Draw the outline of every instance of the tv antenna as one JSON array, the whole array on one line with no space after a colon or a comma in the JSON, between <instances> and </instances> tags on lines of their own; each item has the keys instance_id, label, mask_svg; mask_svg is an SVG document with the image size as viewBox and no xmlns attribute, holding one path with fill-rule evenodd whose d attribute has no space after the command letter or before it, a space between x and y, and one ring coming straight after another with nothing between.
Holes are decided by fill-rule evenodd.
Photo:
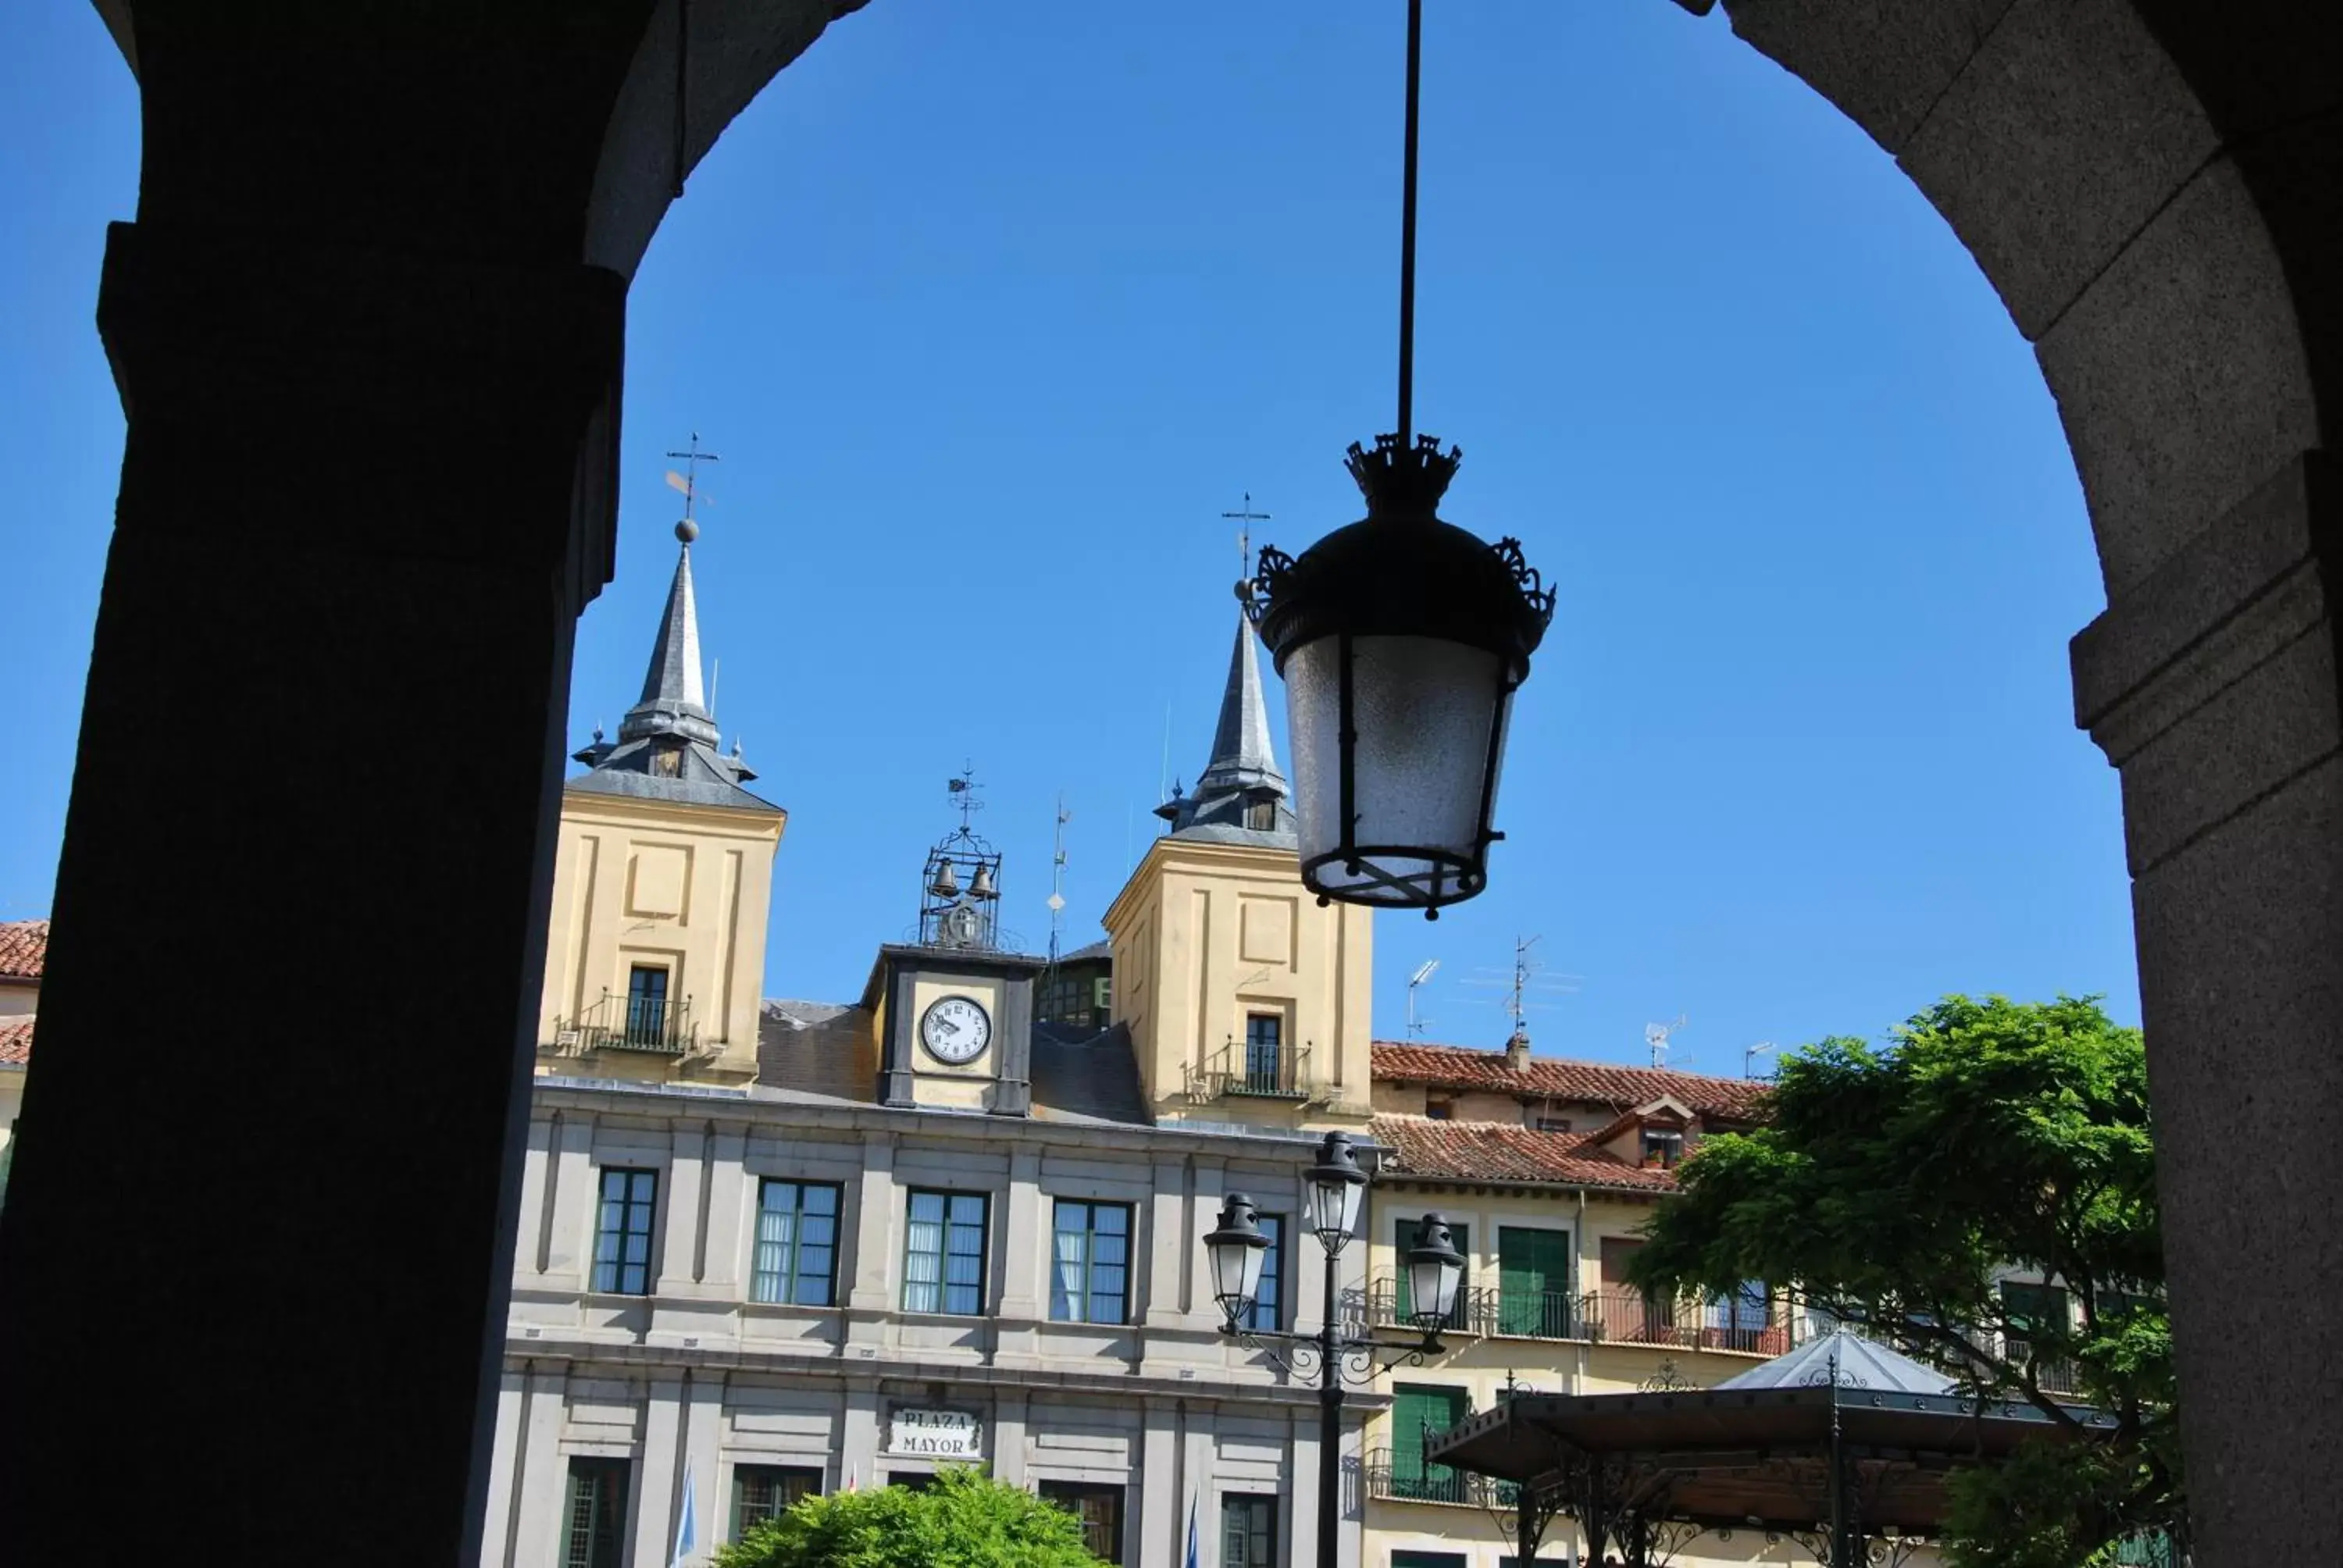
<instances>
[{"instance_id":1,"label":"tv antenna","mask_svg":"<svg viewBox=\"0 0 2343 1568\"><path fill-rule=\"evenodd\" d=\"M713 505L712 501L699 495L697 486L697 465L701 462L717 462L721 460L719 455L700 449L699 434L693 431L687 450L668 452L666 457L685 462L685 471L680 474L669 469L665 477L667 484L685 497L684 523L693 523L694 503Z\"/></svg>"},{"instance_id":2,"label":"tv antenna","mask_svg":"<svg viewBox=\"0 0 2343 1568\"><path fill-rule=\"evenodd\" d=\"M1644 1029L1644 1038L1652 1052L1652 1066L1656 1069L1664 1067L1671 1040L1687 1022L1686 1016L1681 1015L1671 1024L1647 1023Z\"/></svg>"},{"instance_id":3,"label":"tv antenna","mask_svg":"<svg viewBox=\"0 0 2343 1568\"><path fill-rule=\"evenodd\" d=\"M1775 1052L1778 1049L1775 1042L1764 1041L1745 1048L1745 1079L1752 1078L1754 1060L1759 1055Z\"/></svg>"},{"instance_id":4,"label":"tv antenna","mask_svg":"<svg viewBox=\"0 0 2343 1568\"><path fill-rule=\"evenodd\" d=\"M1058 798L1055 817L1051 891L1047 901L1051 912L1050 962L1054 967L1060 956L1062 911L1066 905L1062 893L1062 879L1067 861L1065 844L1065 828L1073 816L1065 807L1061 791Z\"/></svg>"},{"instance_id":5,"label":"tv antenna","mask_svg":"<svg viewBox=\"0 0 2343 1568\"><path fill-rule=\"evenodd\" d=\"M1485 967L1463 983L1486 990L1499 990L1504 992L1503 999L1473 999L1484 1002L1493 1000L1512 1021L1511 1035L1526 1037L1526 1014L1531 1010L1544 1010L1552 1004L1535 999L1543 995L1573 994L1579 990L1577 982L1584 977L1574 974L1545 978L1544 965L1530 957L1531 950L1542 940L1542 936L1516 937L1511 970L1501 970Z\"/></svg>"},{"instance_id":6,"label":"tv antenna","mask_svg":"<svg viewBox=\"0 0 2343 1568\"><path fill-rule=\"evenodd\" d=\"M1428 1020L1418 1018L1416 998L1418 990L1429 981L1440 968L1441 960L1435 958L1425 961L1413 971L1407 981L1407 1038L1412 1040L1419 1037Z\"/></svg>"}]
</instances>

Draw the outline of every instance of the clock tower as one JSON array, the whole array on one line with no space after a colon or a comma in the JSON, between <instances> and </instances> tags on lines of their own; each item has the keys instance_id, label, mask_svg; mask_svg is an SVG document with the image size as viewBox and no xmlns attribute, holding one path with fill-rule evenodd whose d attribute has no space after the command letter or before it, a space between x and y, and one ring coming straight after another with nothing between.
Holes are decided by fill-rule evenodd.
<instances>
[{"instance_id":1,"label":"clock tower","mask_svg":"<svg viewBox=\"0 0 2343 1568\"><path fill-rule=\"evenodd\" d=\"M917 942L884 946L866 989L862 1005L873 1015L879 1041L878 1098L882 1104L1020 1116L1030 1115L1034 980L1047 960L1002 950L998 922L1001 856L972 829L973 814L982 808L972 774L965 771L948 786L962 824L929 851L922 872Z\"/></svg>"}]
</instances>

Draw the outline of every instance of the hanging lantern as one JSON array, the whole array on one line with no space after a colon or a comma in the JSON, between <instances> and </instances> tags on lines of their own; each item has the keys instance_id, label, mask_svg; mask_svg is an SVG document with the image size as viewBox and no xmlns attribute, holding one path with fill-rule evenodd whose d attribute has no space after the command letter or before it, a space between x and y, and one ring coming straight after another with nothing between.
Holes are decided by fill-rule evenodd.
<instances>
[{"instance_id":1,"label":"hanging lantern","mask_svg":"<svg viewBox=\"0 0 2343 1568\"><path fill-rule=\"evenodd\" d=\"M1247 606L1286 686L1302 880L1321 900L1425 910L1427 917L1484 889L1494 806L1511 705L1553 614L1554 600L1512 538L1492 546L1435 515L1462 455L1413 431L1413 360L1421 0L1409 3L1402 220L1397 433L1378 437L1372 452L1352 445L1347 465L1368 501L1366 518L1332 533L1296 558L1264 547Z\"/></svg>"},{"instance_id":2,"label":"hanging lantern","mask_svg":"<svg viewBox=\"0 0 2343 1568\"><path fill-rule=\"evenodd\" d=\"M1410 448L1385 436L1371 454L1353 445L1347 463L1367 500L1368 517L1328 536L1297 559L1263 548L1255 606L1261 634L1286 686L1302 881L1323 900L1426 910L1476 896L1485 887L1488 846L1502 837L1492 825L1512 701L1553 614L1554 598L1510 538L1492 546L1438 518L1435 509L1462 455L1425 437Z\"/></svg>"}]
</instances>

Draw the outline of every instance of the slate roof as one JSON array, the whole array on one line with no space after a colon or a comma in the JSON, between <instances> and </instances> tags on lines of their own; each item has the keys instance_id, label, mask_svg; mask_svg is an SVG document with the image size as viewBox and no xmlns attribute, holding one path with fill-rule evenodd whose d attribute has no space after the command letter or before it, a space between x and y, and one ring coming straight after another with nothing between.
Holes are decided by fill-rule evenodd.
<instances>
[{"instance_id":1,"label":"slate roof","mask_svg":"<svg viewBox=\"0 0 2343 1568\"><path fill-rule=\"evenodd\" d=\"M0 1020L0 1067L22 1067L28 1064L35 1020L30 1016Z\"/></svg>"},{"instance_id":2,"label":"slate roof","mask_svg":"<svg viewBox=\"0 0 2343 1568\"><path fill-rule=\"evenodd\" d=\"M1477 1122L1384 1115L1373 1118L1372 1131L1376 1141L1393 1151L1384 1168L1392 1174L1462 1178L1487 1181L1527 1181L1665 1192L1676 1188L1672 1171L1632 1166L1601 1151L1587 1134L1542 1132L1508 1123Z\"/></svg>"},{"instance_id":3,"label":"slate roof","mask_svg":"<svg viewBox=\"0 0 2343 1568\"><path fill-rule=\"evenodd\" d=\"M1503 1051L1379 1040L1371 1047L1373 1080L1515 1094L1526 1098L1604 1103L1624 1109L1669 1095L1697 1114L1737 1120L1754 1119L1768 1086L1760 1081L1716 1078L1667 1070L1615 1065L1572 1059L1531 1057L1523 1071L1508 1068Z\"/></svg>"},{"instance_id":4,"label":"slate roof","mask_svg":"<svg viewBox=\"0 0 2343 1568\"><path fill-rule=\"evenodd\" d=\"M0 922L0 980L36 980L43 976L50 921L46 919Z\"/></svg>"},{"instance_id":5,"label":"slate roof","mask_svg":"<svg viewBox=\"0 0 2343 1568\"><path fill-rule=\"evenodd\" d=\"M840 1036L826 1027L860 1010L845 1004L767 1000L761 1007L759 1020L758 1083L763 1087L866 1104L873 1100L876 1087L868 1060L840 1049Z\"/></svg>"},{"instance_id":6,"label":"slate roof","mask_svg":"<svg viewBox=\"0 0 2343 1568\"><path fill-rule=\"evenodd\" d=\"M1141 1086L1128 1027L1120 1023L1095 1034L1037 1023L1032 1033L1030 1070L1033 1113L1038 1119L1052 1121L1081 1120L1144 1126L1153 1123Z\"/></svg>"},{"instance_id":7,"label":"slate roof","mask_svg":"<svg viewBox=\"0 0 2343 1568\"><path fill-rule=\"evenodd\" d=\"M1714 1385L1718 1390L1835 1386L1923 1394L1941 1394L1955 1389L1956 1381L1892 1349L1842 1327Z\"/></svg>"},{"instance_id":8,"label":"slate roof","mask_svg":"<svg viewBox=\"0 0 2343 1568\"><path fill-rule=\"evenodd\" d=\"M1297 823L1291 806L1289 786L1274 757L1252 624L1241 609L1211 758L1192 795L1176 789L1172 799L1155 809L1171 825L1172 837L1291 849L1297 843ZM1263 801L1273 803L1272 829L1245 827L1247 807Z\"/></svg>"},{"instance_id":9,"label":"slate roof","mask_svg":"<svg viewBox=\"0 0 2343 1568\"><path fill-rule=\"evenodd\" d=\"M590 743L573 756L590 769L585 776L566 781L566 790L778 813L781 809L740 787L757 777L741 758L738 743L730 755L719 754L719 731L705 699L690 557L693 525L679 525L682 547L649 660L640 699L624 716L616 743L606 742L598 727ZM679 759L673 775L654 771L656 759L671 752Z\"/></svg>"}]
</instances>

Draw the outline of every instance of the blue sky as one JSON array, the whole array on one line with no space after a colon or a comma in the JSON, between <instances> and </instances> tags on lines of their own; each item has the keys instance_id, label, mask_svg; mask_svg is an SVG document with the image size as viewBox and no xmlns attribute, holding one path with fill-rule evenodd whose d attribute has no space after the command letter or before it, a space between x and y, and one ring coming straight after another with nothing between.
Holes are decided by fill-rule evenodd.
<instances>
[{"instance_id":1,"label":"blue sky","mask_svg":"<svg viewBox=\"0 0 2343 1568\"><path fill-rule=\"evenodd\" d=\"M1684 1015L1677 1062L1737 1073L1747 1044L1879 1031L1947 990L2105 991L2118 1017L2138 1017L2116 776L2072 724L2066 641L2104 605L2073 464L2034 360L1964 248L1885 156L1821 99L1707 20L1657 0L1481 0L1433 6L1426 28L1417 422L1467 451L1445 515L1486 535L1514 533L1560 590L1560 611L1517 709L1490 893L1439 921L1378 916L1377 1028L1400 1032L1409 970L1443 960L1422 1001L1431 1038L1494 1045L1505 1030L1488 988L1522 934L1568 983L1531 1020L1540 1050L1643 1060L1643 1025ZM1070 805L1067 945L1086 941L1149 836L1164 766L1191 779L1202 766L1234 625L1232 510L1244 491L1274 518L1259 537L1294 551L1360 511L1341 451L1392 424L1403 7L1335 0L1161 9L1045 0L1011 9L874 0L767 89L692 177L632 288L619 575L582 622L571 733L615 721L636 693L675 548L663 452L697 429L721 456L696 567L720 719L791 817L777 869L768 994L844 999L912 918L922 849L950 826L944 779L973 760L1007 865L1005 921L1044 944L1052 804ZM123 431L92 318L105 223L134 212L136 87L87 6L49 0L0 13L0 204L15 220L0 256L0 461L11 503L0 546L0 619L15 676L0 796L0 918L47 910ZM467 453L417 453L462 487Z\"/></svg>"}]
</instances>

